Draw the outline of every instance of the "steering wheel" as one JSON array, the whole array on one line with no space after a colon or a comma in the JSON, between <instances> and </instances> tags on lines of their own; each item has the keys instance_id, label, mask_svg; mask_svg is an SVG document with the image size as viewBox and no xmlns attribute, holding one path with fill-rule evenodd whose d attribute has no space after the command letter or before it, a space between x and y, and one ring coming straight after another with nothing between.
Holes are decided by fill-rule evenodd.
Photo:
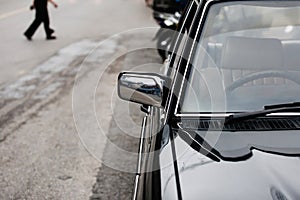
<instances>
[{"instance_id":1,"label":"steering wheel","mask_svg":"<svg viewBox=\"0 0 300 200\"><path fill-rule=\"evenodd\" d=\"M237 88L251 81L259 79L272 77L277 78L283 78L291 81L296 83L300 85L300 78L293 73L291 72L281 71L277 71L271 70L273 71L262 71L249 74L246 75L235 81L227 87L226 88L226 93L228 92L232 92Z\"/></svg>"}]
</instances>

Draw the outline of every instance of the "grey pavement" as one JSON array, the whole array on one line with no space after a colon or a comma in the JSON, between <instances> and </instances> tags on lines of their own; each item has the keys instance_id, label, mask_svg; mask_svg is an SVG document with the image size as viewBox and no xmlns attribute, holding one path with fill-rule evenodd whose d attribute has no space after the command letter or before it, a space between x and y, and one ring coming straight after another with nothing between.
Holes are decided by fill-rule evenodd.
<instances>
[{"instance_id":1,"label":"grey pavement","mask_svg":"<svg viewBox=\"0 0 300 200\"><path fill-rule=\"evenodd\" d=\"M15 80L31 71L34 67L43 62L53 55L62 48L83 39L96 39L108 37L115 34L132 29L146 27L151 27L156 26L151 16L151 11L147 8L142 0L88 0L84 1L74 0L56 0L59 6L56 10L53 6L49 5L50 19L51 26L55 29L58 39L53 41L45 41L45 35L42 25L38 30L34 36L32 42L28 42L23 35L24 32L33 20L34 12L29 10L29 6L33 0L0 0L0 40L1 44L0 51L1 58L0 67L0 86L5 83Z\"/></svg>"},{"instance_id":2,"label":"grey pavement","mask_svg":"<svg viewBox=\"0 0 300 200\"><path fill-rule=\"evenodd\" d=\"M146 27L154 24L151 18L151 12L144 5L144 1L128 1L124 0L102 1L57 1L60 6L58 10L51 9L53 23L57 31L58 41L45 42L42 28L37 34L32 42L26 41L21 34L31 20L32 14L27 11L27 2L14 0L8 1L0 0L1 5L0 12L1 41L2 45L0 52L2 61L0 67L0 199L118 199L131 199L132 183L135 169L136 155L141 113L137 105L129 104L118 100L115 92L117 75L121 70L136 70L149 71L158 70L160 61L154 49L145 47L153 47L152 37L154 32L149 31L145 36L139 32L120 36L110 39L107 45L103 47L100 43L111 35L128 29ZM87 98L95 103L95 113L101 123L102 133L101 140L94 140L90 137L91 146L86 145L75 119L73 93L75 77L78 83L89 82L90 78L96 75L99 69L105 69L104 74L100 77L95 93ZM124 160L120 160L112 149L112 144L133 154ZM87 133L95 131L88 118L83 116L81 123L86 125L85 129ZM84 113L88 105L81 104L77 111ZM97 145L98 155L93 154L93 145ZM82 90L82 97L90 88L86 86ZM127 123L126 119L132 119L134 127ZM129 54L127 53L136 47L141 48ZM82 65L87 67L82 71ZM118 14L113 14L116 9ZM115 163L109 161L120 161ZM114 55L123 55L118 57ZM106 61L110 62L108 66Z\"/></svg>"},{"instance_id":3,"label":"grey pavement","mask_svg":"<svg viewBox=\"0 0 300 200\"><path fill-rule=\"evenodd\" d=\"M140 105L132 103L127 104L127 103L118 99L116 105L114 108L114 114L110 126L106 145L103 157L103 160L110 163L110 166L104 165L101 166L97 175L97 180L93 188L93 194L90 199L93 200L107 200L111 199L122 200L127 200L131 199L133 190L137 157L136 153L138 149L140 130L144 113L140 111ZM142 71L147 72L147 71L159 73L161 59L157 54L156 50L152 49L142 49L144 50L135 51L126 55L122 70L131 71L133 66L137 67L136 71ZM115 145L123 150L125 150L131 155L125 156L115 149ZM132 121L133 125L128 122Z\"/></svg>"},{"instance_id":4,"label":"grey pavement","mask_svg":"<svg viewBox=\"0 0 300 200\"><path fill-rule=\"evenodd\" d=\"M0 199L89 199L131 199L132 184L136 162L136 156L140 124L141 113L137 105L129 104L116 98L115 90L117 76L120 71L135 68L140 71L159 71L160 61L154 49L140 49L124 55L113 62L108 66L101 66L102 61L112 57L120 51L125 52L135 45L140 46L145 42L152 43L150 35L143 36L137 35L119 37L103 49L95 50L92 54L88 54L99 42L94 40L84 40L61 49L56 55L35 68L32 72L0 89L1 101L0 118L1 122L0 127L1 132L0 149L1 154L0 167ZM81 136L74 124L72 105L72 90L75 76L83 65L89 66L82 75L76 78L80 82L86 81L99 68L107 67L95 95L99 97L95 101L97 107L95 111L99 114L104 134L100 141L94 141L101 144L96 148L104 155L95 159L89 151L89 146L85 146L84 141L80 140ZM133 156L120 158L116 152L111 147L115 145L129 152L133 152ZM88 130L94 126L89 126L88 118L82 118ZM128 126L128 118L134 120L135 126ZM83 104L81 109L86 110Z\"/></svg>"}]
</instances>

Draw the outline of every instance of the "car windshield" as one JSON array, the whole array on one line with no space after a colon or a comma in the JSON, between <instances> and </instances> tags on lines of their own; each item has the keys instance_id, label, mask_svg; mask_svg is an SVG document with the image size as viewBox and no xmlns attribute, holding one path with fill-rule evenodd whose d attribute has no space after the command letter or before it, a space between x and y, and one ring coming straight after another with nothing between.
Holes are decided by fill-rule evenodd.
<instances>
[{"instance_id":1,"label":"car windshield","mask_svg":"<svg viewBox=\"0 0 300 200\"><path fill-rule=\"evenodd\" d=\"M244 112L263 109L261 108L265 105L300 101L300 6L300 2L292 1L233 1L235 2L217 3L211 3L208 9L203 28L199 29L198 40L191 61L192 68L187 75L188 80L183 88L182 92L180 108L180 113L215 113Z\"/></svg>"}]
</instances>

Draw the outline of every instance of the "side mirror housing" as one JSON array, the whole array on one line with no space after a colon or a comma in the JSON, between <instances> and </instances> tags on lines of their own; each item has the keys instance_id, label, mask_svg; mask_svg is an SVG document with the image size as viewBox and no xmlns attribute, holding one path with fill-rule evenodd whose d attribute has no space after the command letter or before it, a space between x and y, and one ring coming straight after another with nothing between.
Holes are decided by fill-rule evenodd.
<instances>
[{"instance_id":1,"label":"side mirror housing","mask_svg":"<svg viewBox=\"0 0 300 200\"><path fill-rule=\"evenodd\" d=\"M169 82L168 78L162 76L157 74L151 73L124 72L123 72L118 75L118 94L121 99L141 104L153 106L158 107L163 107L165 100L165 95L167 91L167 86Z\"/></svg>"}]
</instances>

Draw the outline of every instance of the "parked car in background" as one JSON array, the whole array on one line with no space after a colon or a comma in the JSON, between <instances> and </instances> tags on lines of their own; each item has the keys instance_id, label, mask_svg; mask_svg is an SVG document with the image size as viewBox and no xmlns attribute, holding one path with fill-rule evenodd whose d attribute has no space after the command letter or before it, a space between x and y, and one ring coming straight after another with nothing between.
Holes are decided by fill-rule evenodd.
<instances>
[{"instance_id":1,"label":"parked car in background","mask_svg":"<svg viewBox=\"0 0 300 200\"><path fill-rule=\"evenodd\" d=\"M181 0L153 0L152 9L155 11L163 12L168 13L174 13L179 10L178 9L181 3Z\"/></svg>"},{"instance_id":2,"label":"parked car in background","mask_svg":"<svg viewBox=\"0 0 300 200\"><path fill-rule=\"evenodd\" d=\"M188 2L188 0L156 0L158 1L154 1L154 3L152 7L153 9L153 17L156 21L160 28L157 32L154 38L155 41L156 39L156 44L158 53L162 59L163 61L167 58L169 51L170 46L171 48L171 42L173 41L174 31L177 29L179 21L184 10Z\"/></svg>"},{"instance_id":3,"label":"parked car in background","mask_svg":"<svg viewBox=\"0 0 300 200\"><path fill-rule=\"evenodd\" d=\"M300 1L272 0L251 0L245 1L215 0L203 1L191 0L179 24L179 34L173 44L170 58L162 74L131 72L123 72L118 77L118 93L121 99L141 104L142 110L146 113L142 126L134 199L211 199L244 199L285 200L300 199L300 55Z\"/></svg>"}]
</instances>

